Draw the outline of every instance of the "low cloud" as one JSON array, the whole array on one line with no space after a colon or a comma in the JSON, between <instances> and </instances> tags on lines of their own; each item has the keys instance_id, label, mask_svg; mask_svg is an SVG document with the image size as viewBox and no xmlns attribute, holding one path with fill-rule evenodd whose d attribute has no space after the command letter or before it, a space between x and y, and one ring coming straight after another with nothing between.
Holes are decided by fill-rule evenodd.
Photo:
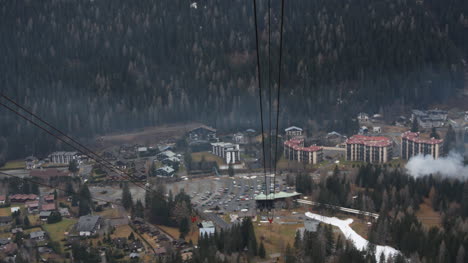
<instances>
[{"instance_id":1,"label":"low cloud","mask_svg":"<svg viewBox=\"0 0 468 263\"><path fill-rule=\"evenodd\" d=\"M428 175L432 174L435 175L439 175L445 177L464 178L468 178L468 166L464 166L463 158L459 153L451 152L448 156L439 158L435 160L432 156L428 155L425 156L419 155L411 158L407 164L406 168L409 174L414 177L419 177Z\"/></svg>"}]
</instances>

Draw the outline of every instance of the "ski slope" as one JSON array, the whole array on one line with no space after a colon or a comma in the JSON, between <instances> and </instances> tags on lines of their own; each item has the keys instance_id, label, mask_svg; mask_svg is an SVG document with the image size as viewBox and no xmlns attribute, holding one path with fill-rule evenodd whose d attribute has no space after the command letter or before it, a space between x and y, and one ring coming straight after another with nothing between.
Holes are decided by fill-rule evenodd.
<instances>
[{"instance_id":1,"label":"ski slope","mask_svg":"<svg viewBox=\"0 0 468 263\"><path fill-rule=\"evenodd\" d=\"M306 212L305 215L310 218L320 221L327 224L330 224L337 227L341 230L345 237L353 242L355 246L359 250L365 250L368 246L369 242L354 231L350 226L353 221L353 219L342 220L335 217L328 217L313 213L309 212ZM400 253L399 251L391 247L387 246L376 245L376 259L379 263L380 256L383 252L386 259Z\"/></svg>"}]
</instances>

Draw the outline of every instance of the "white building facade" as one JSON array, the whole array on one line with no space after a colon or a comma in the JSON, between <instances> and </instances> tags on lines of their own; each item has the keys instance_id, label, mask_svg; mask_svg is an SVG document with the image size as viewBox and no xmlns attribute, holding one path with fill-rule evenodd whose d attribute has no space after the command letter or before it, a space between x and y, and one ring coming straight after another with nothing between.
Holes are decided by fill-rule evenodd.
<instances>
[{"instance_id":1,"label":"white building facade","mask_svg":"<svg viewBox=\"0 0 468 263\"><path fill-rule=\"evenodd\" d=\"M65 152L61 151L63 152L55 152L49 155L49 158L52 163L63 164L67 164L71 162L72 160L76 160L79 161L79 157L78 152Z\"/></svg>"},{"instance_id":2,"label":"white building facade","mask_svg":"<svg viewBox=\"0 0 468 263\"><path fill-rule=\"evenodd\" d=\"M220 142L218 143L211 143L212 147L212 153L220 157L222 157L227 164L234 163L239 163L240 161L240 149L239 144L235 144L229 143Z\"/></svg>"}]
</instances>

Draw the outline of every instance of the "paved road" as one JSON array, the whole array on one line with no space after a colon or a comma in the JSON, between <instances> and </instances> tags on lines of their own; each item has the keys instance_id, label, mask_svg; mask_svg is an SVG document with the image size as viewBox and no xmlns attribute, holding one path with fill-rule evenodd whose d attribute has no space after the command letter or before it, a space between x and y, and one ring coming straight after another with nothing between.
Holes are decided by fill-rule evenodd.
<instances>
[{"instance_id":1,"label":"paved road","mask_svg":"<svg viewBox=\"0 0 468 263\"><path fill-rule=\"evenodd\" d=\"M327 204L323 204L316 202L300 199L296 201L298 202L297 203L315 206L319 206L322 205L328 208L329 208L345 212L358 215L363 215L372 217L376 219L378 219L379 215L376 213L371 213L371 212L354 209L343 207L336 206Z\"/></svg>"},{"instance_id":2,"label":"paved road","mask_svg":"<svg viewBox=\"0 0 468 263\"><path fill-rule=\"evenodd\" d=\"M197 210L197 211L204 220L212 221L216 227L223 229L227 229L230 228L231 224L228 223L221 218L217 215L213 213L205 213L200 209Z\"/></svg>"}]
</instances>

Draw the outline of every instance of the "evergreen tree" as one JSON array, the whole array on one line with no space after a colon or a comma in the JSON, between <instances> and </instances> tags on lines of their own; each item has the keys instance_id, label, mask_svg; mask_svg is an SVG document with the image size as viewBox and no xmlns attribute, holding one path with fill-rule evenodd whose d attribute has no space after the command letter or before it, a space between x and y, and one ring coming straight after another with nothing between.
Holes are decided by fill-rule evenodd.
<instances>
[{"instance_id":1,"label":"evergreen tree","mask_svg":"<svg viewBox=\"0 0 468 263\"><path fill-rule=\"evenodd\" d=\"M440 139L440 136L437 132L435 127L434 126L431 130L430 136L431 138Z\"/></svg>"},{"instance_id":2,"label":"evergreen tree","mask_svg":"<svg viewBox=\"0 0 468 263\"><path fill-rule=\"evenodd\" d=\"M232 162L230 162L228 166L228 173L230 177L234 177L235 172L234 171L234 166Z\"/></svg>"},{"instance_id":3,"label":"evergreen tree","mask_svg":"<svg viewBox=\"0 0 468 263\"><path fill-rule=\"evenodd\" d=\"M79 170L79 166L77 160L74 160L74 159L69 162L68 170L73 173L76 174Z\"/></svg>"},{"instance_id":4,"label":"evergreen tree","mask_svg":"<svg viewBox=\"0 0 468 263\"><path fill-rule=\"evenodd\" d=\"M445 137L443 145L443 148L444 154L448 155L452 150L455 150L456 142L456 135L454 130L452 126L450 125L449 124L448 130Z\"/></svg>"},{"instance_id":5,"label":"evergreen tree","mask_svg":"<svg viewBox=\"0 0 468 263\"><path fill-rule=\"evenodd\" d=\"M285 253L285 263L295 263L296 261L296 260L293 250L288 242Z\"/></svg>"},{"instance_id":6,"label":"evergreen tree","mask_svg":"<svg viewBox=\"0 0 468 263\"><path fill-rule=\"evenodd\" d=\"M50 224L52 224L62 221L62 217L60 213L56 211L53 211L49 216L47 219L47 223Z\"/></svg>"},{"instance_id":7,"label":"evergreen tree","mask_svg":"<svg viewBox=\"0 0 468 263\"><path fill-rule=\"evenodd\" d=\"M185 237L188 233L190 230L190 226L189 219L187 217L183 217L181 221L179 226L180 238L185 238Z\"/></svg>"},{"instance_id":8,"label":"evergreen tree","mask_svg":"<svg viewBox=\"0 0 468 263\"><path fill-rule=\"evenodd\" d=\"M263 242L263 240L260 244L258 254L260 258L264 259L266 257L266 253L265 248ZM289 247L289 244L288 245Z\"/></svg>"},{"instance_id":9,"label":"evergreen tree","mask_svg":"<svg viewBox=\"0 0 468 263\"><path fill-rule=\"evenodd\" d=\"M135 217L144 218L144 207L140 199L138 199L134 208L134 215Z\"/></svg>"},{"instance_id":10,"label":"evergreen tree","mask_svg":"<svg viewBox=\"0 0 468 263\"><path fill-rule=\"evenodd\" d=\"M419 132L419 126L417 117L414 117L412 123L411 132Z\"/></svg>"},{"instance_id":11,"label":"evergreen tree","mask_svg":"<svg viewBox=\"0 0 468 263\"><path fill-rule=\"evenodd\" d=\"M122 193L122 204L124 208L128 211L129 210L133 207L133 201L131 193L129 189L128 183L126 181L123 186Z\"/></svg>"},{"instance_id":12,"label":"evergreen tree","mask_svg":"<svg viewBox=\"0 0 468 263\"><path fill-rule=\"evenodd\" d=\"M83 184L81 188L80 189L79 194L75 196L78 200L79 212L79 216L87 215L90 214L93 209L94 205L92 201L92 197L90 192L87 186L87 184Z\"/></svg>"},{"instance_id":13,"label":"evergreen tree","mask_svg":"<svg viewBox=\"0 0 468 263\"><path fill-rule=\"evenodd\" d=\"M25 216L23 220L23 224L25 228L28 228L30 226L30 222L28 216Z\"/></svg>"}]
</instances>

